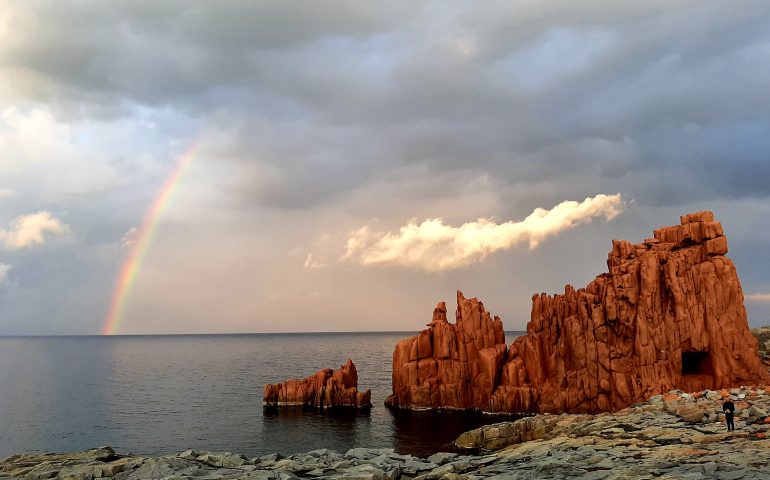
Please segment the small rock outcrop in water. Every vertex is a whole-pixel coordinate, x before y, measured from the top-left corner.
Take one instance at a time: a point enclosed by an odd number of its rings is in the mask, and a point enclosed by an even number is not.
[[[263,405],[267,407],[302,406],[321,408],[333,408],[340,407],[366,409],[371,408],[371,394],[370,389],[360,393],[357,388],[358,377],[356,367],[350,359],[336,371],[328,368],[320,370],[313,375],[305,379],[293,379],[275,384],[265,384],[263,391]]]
[[[594,412],[618,410],[636,402],[676,388],[688,391],[723,388],[737,385],[770,382],[770,376],[757,355],[757,341],[749,330],[740,283],[733,263],[726,257],[727,239],[710,211],[683,216],[680,225],[655,230],[654,237],[638,244],[615,240],[607,261],[609,269],[579,291],[567,284],[563,295],[535,295],[526,336],[519,337],[506,349],[501,320],[492,318],[476,298],[468,300],[458,291],[457,323],[447,323],[445,303],[439,303],[426,330],[397,344],[393,357],[393,393],[385,403],[406,408],[473,408],[491,412]]]

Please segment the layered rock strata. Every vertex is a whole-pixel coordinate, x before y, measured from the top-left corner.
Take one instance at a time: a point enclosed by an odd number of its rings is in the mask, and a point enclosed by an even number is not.
[[[356,367],[349,358],[345,364],[335,371],[329,368],[320,370],[313,375],[305,379],[292,379],[276,384],[265,384],[263,391],[263,406],[268,407],[303,406],[326,409],[335,407],[366,409],[371,408],[371,394],[370,389],[360,393],[357,388],[358,379]]]
[[[437,306],[427,329],[397,344],[393,357],[393,394],[385,401],[388,405],[418,409],[431,408],[473,408],[491,412],[562,412],[585,413],[617,410],[674,388],[691,391],[770,382],[770,376],[757,355],[757,341],[749,330],[740,282],[733,264],[727,257],[727,240],[720,225],[709,211],[682,216],[680,225],[656,229],[653,237],[637,244],[615,239],[607,260],[608,270],[580,290],[567,285],[563,295],[535,294],[526,336],[519,337],[506,349],[501,320],[491,317],[477,299],[466,300],[458,291],[457,323],[447,323],[443,301]]]

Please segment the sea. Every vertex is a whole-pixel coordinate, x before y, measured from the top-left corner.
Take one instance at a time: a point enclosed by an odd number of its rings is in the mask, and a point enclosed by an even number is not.
[[[285,455],[327,447],[342,452],[354,447],[391,448],[398,452],[421,456],[452,449],[451,443],[461,432],[505,419],[500,416],[476,413],[418,412],[389,409],[382,403],[391,392],[391,363],[394,344],[415,332],[383,332],[379,333],[341,333],[102,336],[0,337],[0,458],[22,452],[71,452],[109,444],[118,452],[151,455],[175,454],[188,449],[241,453],[250,457],[274,453]],[[373,407],[369,413],[347,412],[324,413],[300,408],[269,411],[262,408],[262,386],[292,378],[304,378],[323,368],[338,368],[350,357],[358,367],[359,389],[371,388]],[[506,341],[510,341],[523,332],[506,332]]]

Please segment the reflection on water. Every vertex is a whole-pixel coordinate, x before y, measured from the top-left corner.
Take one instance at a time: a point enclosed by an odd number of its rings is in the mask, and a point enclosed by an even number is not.
[[[372,417],[369,412],[363,411],[335,409],[327,411],[298,407],[288,408],[265,408],[263,416],[263,439],[278,451],[293,451],[293,446],[305,444],[304,451],[320,448],[330,448],[344,453],[348,449],[360,446],[368,446],[366,441],[372,427]],[[385,408],[393,436],[392,448],[398,453],[424,457],[440,451],[450,451],[454,449],[452,443],[461,433],[484,425],[521,418],[515,415],[486,415],[478,412],[428,411],[416,411],[394,408]]]
[[[513,415],[487,415],[475,412],[447,411],[413,411],[394,408],[390,410],[394,428],[394,448],[399,453],[406,453],[421,457],[428,456],[439,451],[450,451],[454,449],[452,442],[463,432],[477,428],[483,425],[521,418]]]
[[[0,337],[0,457],[27,451],[73,451],[109,444],[119,451],[153,455],[175,453],[188,449],[230,451],[252,456],[274,453],[289,454],[321,448],[343,451],[353,447],[394,448],[399,452],[429,454],[444,448],[462,431],[498,421],[499,417],[465,414],[389,411],[382,403],[391,391],[391,357],[395,343],[407,335],[402,333],[333,333],[325,334],[216,335],[100,337]],[[292,409],[276,412],[262,412],[262,385],[292,378],[305,378],[324,366],[336,368],[351,357],[357,365],[360,388],[371,388],[373,407],[369,413],[343,412],[324,413]]]
[[[292,452],[297,451],[297,446],[301,444],[304,451],[323,448],[327,448],[342,452],[358,446],[366,445],[371,429],[371,415],[368,411],[344,410],[338,409],[323,411],[299,407],[263,409],[262,436],[264,442],[268,443],[278,452]]]

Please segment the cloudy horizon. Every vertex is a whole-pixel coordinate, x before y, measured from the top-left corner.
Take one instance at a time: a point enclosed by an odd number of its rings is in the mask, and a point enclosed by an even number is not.
[[[710,209],[723,224],[744,291],[751,326],[770,324],[770,32],[770,5],[761,1],[646,1],[397,2],[374,6],[339,0],[309,7],[305,2],[67,1],[0,2],[0,335],[95,334],[103,331],[121,270],[164,186],[186,154],[191,160],[160,209],[122,312],[121,334],[417,330],[430,320],[433,305],[444,299],[453,309],[455,289],[478,298],[512,330],[524,330],[534,292],[560,293],[567,283],[579,288],[604,271],[612,238],[640,241],[687,213]]]

